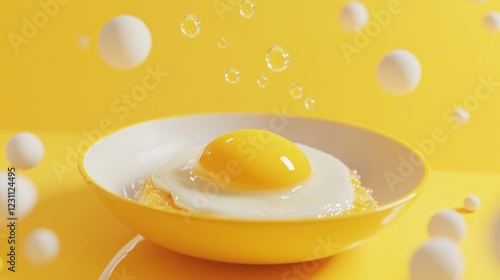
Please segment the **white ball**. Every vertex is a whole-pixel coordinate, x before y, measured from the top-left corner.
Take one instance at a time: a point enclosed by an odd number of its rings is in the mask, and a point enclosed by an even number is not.
[[[112,19],[104,26],[99,35],[98,47],[101,55],[108,64],[113,67],[121,70],[125,70],[133,68],[141,64],[148,56],[150,52],[152,44],[152,40],[150,32],[147,26],[139,18],[129,15],[121,15]]]
[[[36,204],[38,197],[38,193],[36,187],[30,179],[16,173],[15,186],[16,190],[15,205],[16,206],[15,215],[18,219],[22,219],[24,217],[29,214]],[[8,178],[8,174],[2,171],[0,174],[0,219],[5,220],[8,216],[8,188],[10,188]]]
[[[430,220],[428,226],[428,232],[430,237],[438,237],[436,236],[446,237],[458,243],[462,241],[465,236],[467,228],[466,229],[466,224],[462,216],[457,212],[453,210],[442,210],[434,215]]]
[[[499,261],[500,259],[500,212],[495,218],[493,225],[492,236],[491,234],[492,247],[493,251],[498,259]]]
[[[17,134],[8,142],[6,152],[7,158],[10,163],[17,168],[22,169],[29,169],[35,166],[42,160],[44,153],[44,148],[43,144],[39,138],[35,135],[26,131],[21,133]]]
[[[24,243],[24,251],[25,255],[29,262],[35,265],[45,265],[51,262],[58,256],[59,252],[60,245],[59,240],[56,234],[51,230],[47,228],[40,228],[31,232]]]
[[[346,4],[343,8],[340,13],[340,22],[343,28],[348,31],[358,31],[364,27],[367,23],[369,18],[368,12],[366,8],[362,3],[358,2],[353,2]]]
[[[490,12],[484,17],[483,24],[484,28],[489,32],[496,32],[500,30],[500,13],[496,12]]]
[[[458,124],[463,125],[467,123],[470,119],[470,114],[466,109],[462,107],[457,107],[453,113],[453,117]]]
[[[90,39],[87,35],[80,35],[77,39],[77,45],[81,48],[88,48],[90,45],[91,40]]]
[[[464,208],[468,211],[472,212],[477,210],[480,206],[480,200],[477,196],[473,195],[469,195],[469,196],[465,198],[464,203]]]
[[[412,257],[410,265],[410,275],[412,280],[431,280],[454,279],[460,279],[464,271],[464,262],[462,254],[456,244],[452,241],[443,237],[434,237],[429,240],[416,251]]]
[[[419,84],[421,77],[421,66],[418,60],[411,52],[404,50],[394,50],[386,55],[380,62],[377,69],[377,78],[382,89],[388,93],[395,95],[401,95],[406,94],[414,90]]]

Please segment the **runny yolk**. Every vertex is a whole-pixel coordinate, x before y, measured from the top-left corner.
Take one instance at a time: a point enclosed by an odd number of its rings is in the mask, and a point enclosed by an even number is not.
[[[205,147],[193,169],[198,176],[225,188],[239,190],[268,190],[294,186],[309,177],[311,173],[310,163],[304,154],[294,143],[279,135],[265,130],[253,129],[245,129],[231,132],[216,138]]]

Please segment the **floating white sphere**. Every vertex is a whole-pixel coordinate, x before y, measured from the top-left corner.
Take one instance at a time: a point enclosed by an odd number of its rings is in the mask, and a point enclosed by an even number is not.
[[[15,179],[15,183],[16,197],[15,195],[16,204],[15,202],[16,209],[14,212],[14,217],[20,219],[24,218],[27,214],[29,214],[36,204],[38,199],[38,193],[36,188],[32,181],[28,178],[16,173]],[[8,212],[8,188],[12,188],[9,184],[8,175],[7,173],[2,171],[0,174],[0,219],[3,220],[10,216]]]
[[[453,117],[455,120],[455,122],[461,125],[467,124],[470,119],[470,114],[466,109],[462,107],[459,107],[455,109],[453,113]]]
[[[6,152],[7,158],[10,163],[17,168],[22,169],[29,169],[35,166],[42,160],[44,153],[44,148],[43,144],[39,138],[35,135],[26,131],[21,133],[17,134],[8,142]]]
[[[401,95],[406,94],[414,90],[419,84],[421,77],[421,66],[419,61],[411,52],[404,50],[394,50],[387,54],[380,62],[377,69],[377,78],[382,89],[388,93],[395,95]]]
[[[77,45],[81,48],[88,48],[90,45],[91,40],[90,39],[87,35],[80,35],[77,39]]]
[[[340,22],[343,28],[348,31],[358,31],[364,27],[368,23],[369,16],[368,12],[366,8],[362,3],[358,2],[350,2],[344,6],[340,13]]]
[[[40,228],[31,232],[24,243],[24,251],[25,255],[29,262],[35,265],[45,265],[53,261],[58,255],[60,246],[59,239],[55,233],[51,230],[47,228]]]
[[[431,280],[454,279],[461,279],[464,269],[464,262],[463,257],[459,249],[455,243],[447,238],[443,237],[435,237],[430,239],[417,250],[412,257],[410,265],[410,275],[412,280]]]
[[[465,198],[464,203],[464,208],[468,211],[473,212],[477,210],[480,206],[480,200],[477,196],[473,195],[469,195],[469,196]]]
[[[127,70],[136,67],[146,60],[150,52],[152,44],[152,40],[150,32],[147,26],[139,18],[129,15],[121,15],[112,19],[104,26],[99,35],[98,47],[101,55],[108,64],[113,67],[122,70]]]
[[[467,228],[464,220],[462,216],[457,212],[453,210],[442,210],[434,215],[430,220],[428,226],[428,232],[430,237],[438,237],[436,236],[446,237],[458,243],[462,241],[465,236]]]
[[[500,259],[500,213],[498,213],[495,218],[493,225],[492,235],[491,236],[492,248],[499,261]]]
[[[490,12],[484,17],[483,24],[484,28],[489,32],[498,32],[500,29],[500,13],[496,12]]]

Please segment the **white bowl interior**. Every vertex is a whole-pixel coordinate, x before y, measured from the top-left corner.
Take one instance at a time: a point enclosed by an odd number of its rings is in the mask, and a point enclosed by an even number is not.
[[[277,133],[293,141],[309,145],[334,155],[351,168],[359,172],[364,186],[372,188],[375,199],[381,204],[393,201],[409,193],[417,187],[423,179],[425,170],[421,161],[409,148],[387,137],[371,131],[340,123],[295,117],[287,117],[275,115],[245,114],[210,114],[161,119],[135,125],[116,132],[103,138],[88,150],[83,160],[84,167],[90,177],[97,183],[112,192],[120,195],[124,195],[124,189],[142,179],[168,157],[176,152],[190,147],[207,143],[219,135],[238,129],[251,128],[266,129]]]

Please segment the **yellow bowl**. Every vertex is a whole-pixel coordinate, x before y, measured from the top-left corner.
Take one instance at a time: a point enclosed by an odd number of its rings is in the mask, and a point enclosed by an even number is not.
[[[105,137],[90,147],[80,159],[79,168],[85,179],[98,194],[108,209],[124,224],[147,239],[173,251],[192,256],[217,261],[252,264],[273,264],[297,262],[322,258],[333,255],[358,245],[401,216],[420,194],[429,176],[429,167],[424,158],[413,148],[395,139],[379,133],[350,125],[328,121],[276,115],[246,114],[210,114],[161,119],[138,124],[118,131]],[[217,217],[203,214],[189,214],[173,209],[169,211],[156,210],[127,198],[124,192],[132,183],[136,184],[168,157],[178,151],[194,146],[207,143],[219,135],[242,128],[258,128],[271,130],[282,135],[295,142],[303,143],[333,154],[351,168],[359,171],[364,185],[373,189],[373,195],[380,204],[378,208],[347,216],[290,220],[256,220]]]

